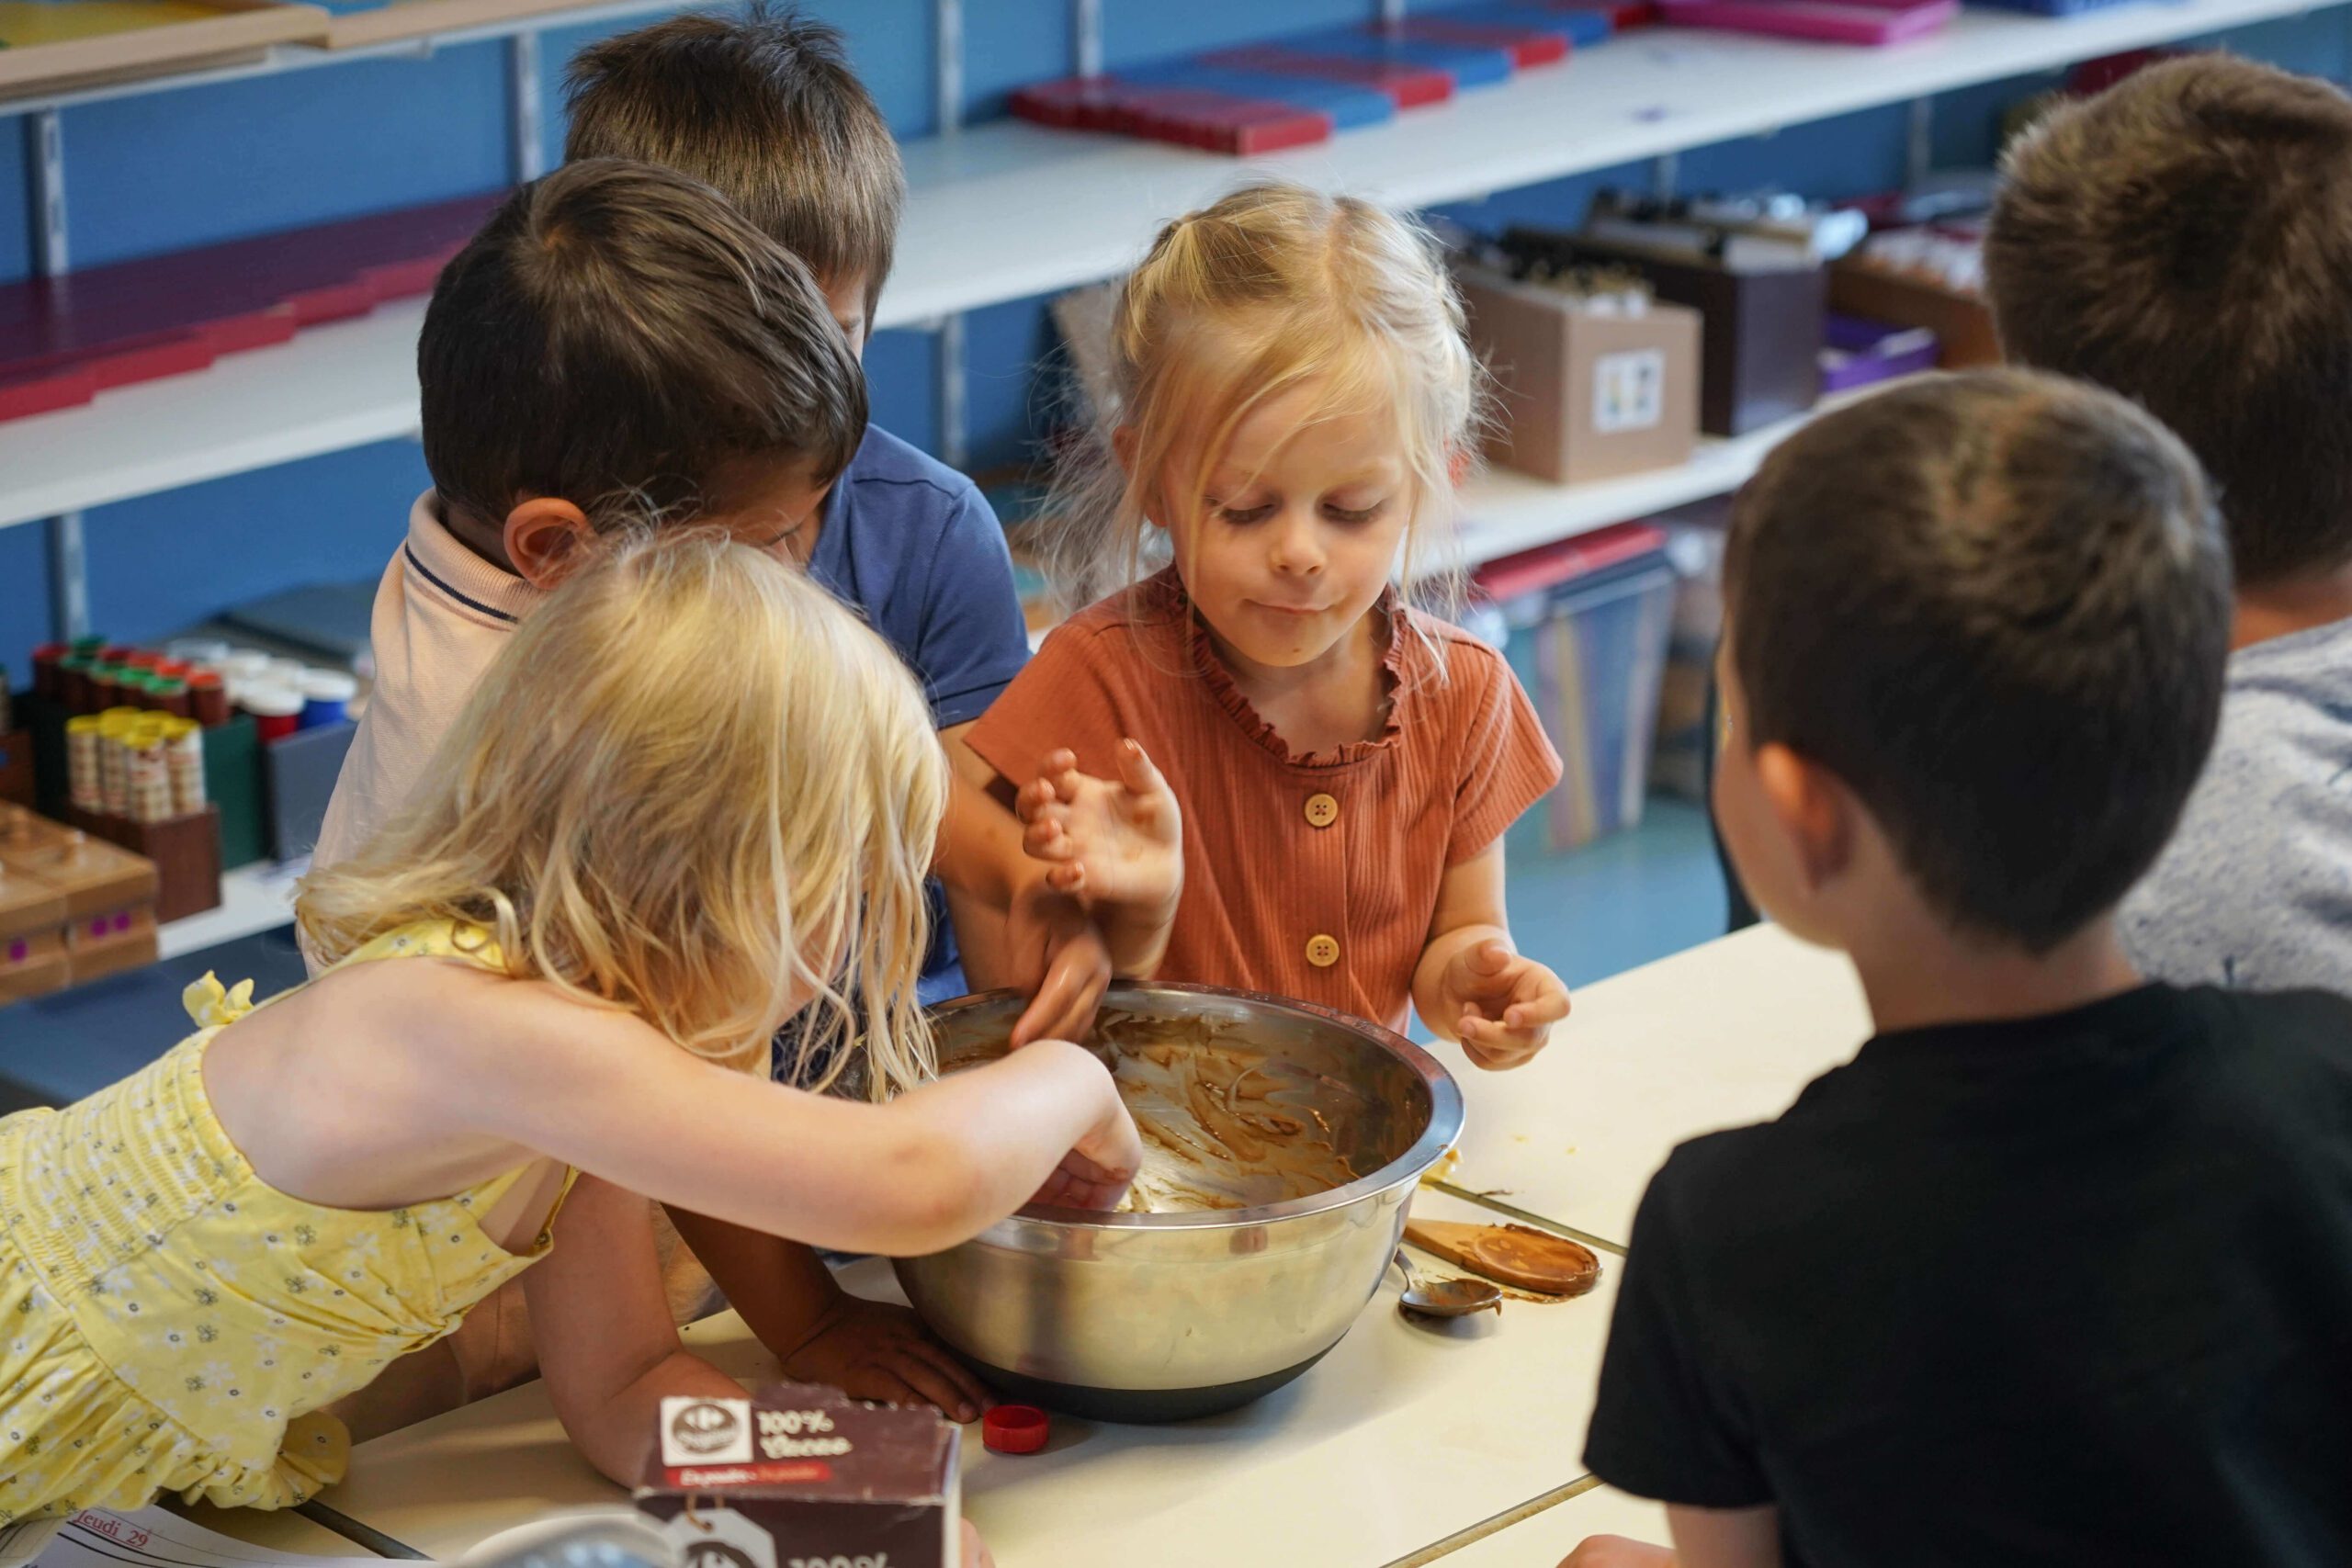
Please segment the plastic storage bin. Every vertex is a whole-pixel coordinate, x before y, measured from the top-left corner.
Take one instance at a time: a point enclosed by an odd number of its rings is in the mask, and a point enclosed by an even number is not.
[[[1677,584],[1663,530],[1645,524],[1628,524],[1493,563],[1479,574],[1479,583],[1494,599],[1487,629],[1503,631],[1505,652],[1564,762],[1563,781],[1522,817],[1507,836],[1508,850],[1523,853],[1561,852],[1640,823],[1646,793]]]

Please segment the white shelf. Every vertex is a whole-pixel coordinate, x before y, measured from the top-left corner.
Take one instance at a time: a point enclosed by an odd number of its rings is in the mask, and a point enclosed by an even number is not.
[[[292,885],[306,864],[280,865],[263,863],[231,871],[222,877],[223,902],[219,908],[164,924],[159,931],[159,956],[167,959],[288,924],[292,919]]]
[[[1560,485],[1500,467],[1491,468],[1464,492],[1453,566],[1472,570],[1507,556],[1730,492],[1745,483],[1776,446],[1815,419],[1898,383],[1891,381],[1826,398],[1813,410],[1732,439],[1702,438],[1691,460],[1682,465],[1582,485]]]
[[[1008,121],[906,147],[910,195],[897,268],[878,310],[879,325],[899,325],[1111,276],[1138,260],[1159,225],[1262,173],[1410,207],[1464,199],[2157,43],[2318,9],[2307,0],[2146,0],[2063,21],[1969,8],[1940,36],[1883,51],[1681,29],[1643,29],[1445,106],[1406,112],[1388,125],[1345,133],[1318,147],[1258,160],[1239,160],[1116,137],[1075,134]]]
[[[0,528],[414,433],[419,420],[415,355],[424,301],[386,306],[368,316],[306,331],[282,345],[227,355],[202,371],[107,391],[86,405],[0,423]]]
[[[1079,135],[1006,121],[906,146],[910,195],[895,274],[877,309],[877,326],[904,326],[1107,277],[1135,262],[1160,223],[1258,174],[1275,174],[1408,207],[1460,199],[2134,48],[2312,10],[2307,0],[2144,0],[2063,22],[1970,9],[1942,36],[1883,51],[1672,28],[1634,32],[1553,68],[1295,153],[1246,162],[1116,137]],[[424,306],[416,301],[222,361],[204,372],[106,393],[87,406],[0,424],[0,528],[415,432],[413,345]]]

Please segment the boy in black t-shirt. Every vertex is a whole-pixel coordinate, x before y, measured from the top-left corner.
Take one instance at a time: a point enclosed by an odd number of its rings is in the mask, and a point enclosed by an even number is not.
[[[2352,1562],[2352,1002],[2312,992],[2261,996],[2142,984],[2118,947],[2113,909],[2171,832],[2214,734],[2232,610],[2224,543],[2194,458],[2146,413],[2089,387],[2010,370],[1932,379],[1825,417],[1777,450],[1736,502],[1726,565],[1725,716],[1715,802],[1731,852],[1762,908],[1793,932],[1852,956],[1880,1033],[1773,1122],[1683,1144],[1651,1184],[1634,1227],[1586,1458],[1614,1486],[1667,1502],[1681,1562],[1716,1565],[2338,1564]],[[1628,1561],[1638,1552],[1589,1542],[1575,1562]]]

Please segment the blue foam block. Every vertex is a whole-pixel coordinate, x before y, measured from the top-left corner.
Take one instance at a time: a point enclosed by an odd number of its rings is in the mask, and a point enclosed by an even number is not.
[[[1476,6],[1430,13],[1432,19],[1498,27],[1511,27],[1566,35],[1576,49],[1604,41],[1614,30],[1609,15],[1601,9],[1582,7],[1555,9],[1541,5],[1502,3]]]
[[[1510,53],[1501,50],[1383,37],[1367,30],[1347,29],[1319,33],[1280,40],[1283,47],[1303,54],[1430,68],[1443,71],[1453,77],[1458,91],[1501,85],[1512,77],[1515,68]]]
[[[1329,116],[1337,131],[1385,123],[1395,118],[1395,102],[1385,93],[1343,83],[1215,67],[1187,61],[1119,73],[1122,79],[1148,85],[1201,89],[1239,97],[1282,103]]]

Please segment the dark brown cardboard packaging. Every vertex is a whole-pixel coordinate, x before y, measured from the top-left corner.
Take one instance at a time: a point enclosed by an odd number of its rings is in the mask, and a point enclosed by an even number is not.
[[[958,1568],[961,1431],[930,1409],[853,1403],[836,1390],[777,1384],[743,1399],[664,1398],[659,1435],[637,1503],[682,1550],[688,1568]]]

